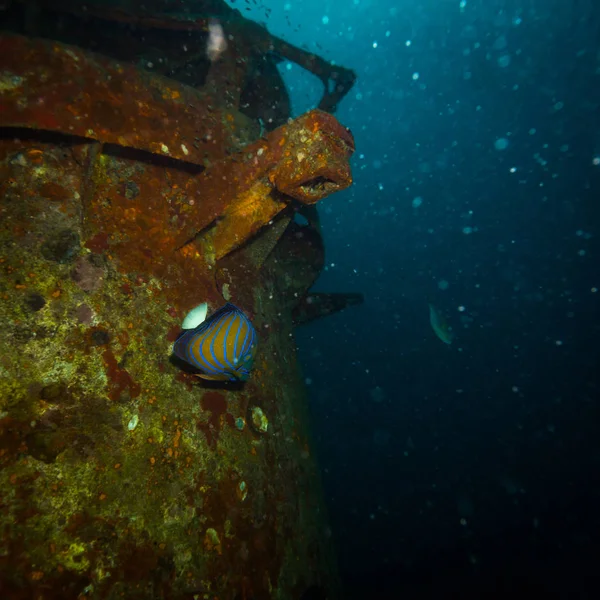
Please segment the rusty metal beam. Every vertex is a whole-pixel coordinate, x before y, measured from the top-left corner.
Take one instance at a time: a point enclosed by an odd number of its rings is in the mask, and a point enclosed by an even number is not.
[[[93,165],[86,179],[90,185],[84,199],[87,244],[110,247],[130,269],[138,269],[145,256],[154,256],[155,268],[161,270],[162,261],[155,258],[175,252],[183,262],[199,255],[215,263],[249,241],[295,201],[309,207],[330,194],[348,187],[353,182],[348,161],[355,148],[352,135],[331,115],[315,109],[225,158],[225,150],[235,148],[234,128],[222,125],[228,122],[223,112],[208,113],[187,102],[190,98],[200,99],[208,96],[190,88],[63,44],[28,39],[17,36],[0,36],[0,69],[4,94],[0,104],[4,126],[48,130],[96,142]],[[127,185],[114,185],[104,171],[109,162],[97,160],[111,143],[175,159],[165,165],[149,154],[150,165],[143,176],[136,168],[128,177]],[[270,227],[268,243],[260,245],[261,251],[253,252],[255,268],[260,266],[285,229],[286,220],[277,219],[278,227]],[[209,167],[199,175],[192,175],[178,159],[193,163],[203,162]],[[163,167],[171,167],[164,183],[160,174]],[[191,139],[193,133],[200,133],[189,146],[181,141]],[[13,57],[20,54],[27,60],[22,65]],[[110,197],[110,210],[103,206]],[[151,186],[145,183],[151,172]],[[204,160],[203,151],[211,158]],[[138,160],[139,156],[124,158]]]
[[[151,8],[141,13],[143,9],[134,5],[127,10],[93,2],[83,4],[75,0],[37,0],[55,11],[62,11],[86,18],[91,16],[108,21],[128,24],[147,29],[158,29],[174,31],[207,31],[210,18],[216,17],[224,24],[226,31],[232,38],[232,43],[246,52],[238,53],[242,56],[251,52],[263,55],[274,53],[300,66],[318,77],[324,85],[323,95],[318,105],[321,110],[335,112],[339,103],[353,86],[357,77],[353,70],[333,64],[313,53],[293,45],[278,37],[271,34],[266,27],[243,17],[239,11],[228,6],[224,1],[205,10],[205,15],[192,12],[180,13],[153,12]]]
[[[308,206],[331,194],[346,188],[353,182],[348,160],[354,151],[353,136],[331,115],[315,109],[290,123],[275,130],[262,139],[226,160],[219,162],[196,178],[193,183],[202,199],[197,211],[187,217],[185,225],[176,239],[176,247],[182,247],[218,218],[218,223],[200,242],[210,244],[211,251],[218,260],[248,240],[287,206],[292,199]]]
[[[137,149],[203,166],[208,156],[213,160],[223,157],[232,149],[238,148],[256,135],[244,136],[244,129],[258,129],[248,118],[232,110],[222,111],[213,97],[172,80],[139,70],[132,65],[116,62],[73,46],[3,33],[0,37],[0,86],[3,92],[0,101],[1,126],[47,130]]]

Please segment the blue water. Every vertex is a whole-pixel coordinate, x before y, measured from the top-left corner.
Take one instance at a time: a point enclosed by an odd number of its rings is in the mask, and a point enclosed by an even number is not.
[[[546,0],[422,0],[418,2],[373,0],[263,2],[247,15],[265,23],[270,31],[355,71],[359,79],[335,115],[356,137],[352,188],[323,201],[321,209],[328,265],[317,285],[318,291],[363,291],[366,303],[300,329],[297,338],[306,380],[335,540],[348,597],[368,597],[376,588],[385,597],[403,593],[411,597],[462,589],[480,597],[526,590],[564,597],[591,597],[593,564],[598,556],[599,504],[598,392],[600,144],[600,5],[594,1]],[[321,84],[296,65],[280,64],[291,92],[295,116],[314,106],[321,95]],[[452,327],[456,340],[449,346],[438,340],[429,325],[428,302],[435,305]],[[273,9],[267,21],[264,6]]]

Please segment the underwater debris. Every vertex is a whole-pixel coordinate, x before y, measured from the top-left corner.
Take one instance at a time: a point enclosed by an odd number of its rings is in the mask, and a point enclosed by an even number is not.
[[[290,305],[268,295],[272,275],[306,293],[305,281],[294,278],[299,262],[282,264],[280,273],[262,268],[288,226],[295,195],[311,203],[350,182],[348,162],[353,146],[350,134],[329,115],[315,113],[283,127],[264,145],[255,123],[233,107],[222,107],[210,93],[56,41],[43,30],[38,38],[7,34],[0,37],[0,66],[28,83],[3,97],[3,127],[0,187],[11,197],[0,224],[0,241],[7,241],[0,274],[8,273],[5,335],[0,335],[2,422],[0,488],[12,491],[6,495],[9,510],[0,521],[3,544],[23,550],[3,557],[9,594],[36,597],[53,590],[83,595],[189,598],[190,583],[219,598],[243,589],[243,596],[295,597],[297,580],[335,579],[328,542],[320,536],[325,514],[318,507],[318,481],[311,470],[296,470],[292,461],[282,460],[274,478],[273,461],[305,452],[297,440],[306,439],[291,331]],[[248,308],[258,329],[273,324],[260,339],[270,360],[260,361],[248,385],[225,385],[218,393],[166,360],[169,336],[193,298],[205,298],[215,307],[222,296]],[[202,174],[232,159],[228,172],[243,191],[222,180],[209,204],[204,203]],[[283,434],[263,443],[255,435],[270,432],[263,410],[248,411],[249,403],[276,414]],[[294,514],[280,513],[280,498],[291,497],[298,486],[307,491]],[[62,12],[71,0],[41,1],[35,5]],[[65,39],[74,24],[94,20],[90,15],[77,20],[65,13]],[[306,265],[317,255],[299,244],[296,249]],[[303,158],[298,168],[277,153],[289,151]],[[254,142],[262,153],[247,157],[239,150]],[[196,225],[215,223],[213,241]],[[232,276],[219,288],[226,257]],[[271,227],[267,215],[273,208],[282,212]],[[309,271],[315,279],[322,263],[317,259]],[[101,9],[100,0],[89,0],[90,12]],[[17,139],[7,128],[29,129]],[[245,480],[229,478],[231,464]],[[40,219],[20,219],[19,204],[24,215],[40,214]],[[205,51],[205,30],[195,29]],[[259,109],[272,109],[262,95]],[[180,248],[182,232],[192,232]],[[142,32],[150,41],[152,26]],[[13,2],[16,12],[27,3]],[[243,57],[237,74],[246,70]]]
[[[323,94],[317,106],[322,110],[334,113],[339,103],[353,87],[357,75],[350,69],[336,65],[312,52],[293,45],[271,34],[265,26],[245,18],[240,11],[219,0],[197,0],[184,12],[157,11],[145,2],[129,0],[127,8],[110,6],[103,2],[88,2],[84,5],[66,0],[38,0],[36,7],[42,19],[41,9],[47,4],[52,11],[61,11],[79,19],[79,26],[99,27],[93,19],[100,19],[104,28],[113,23],[110,39],[114,49],[133,44],[128,35],[130,31],[148,31],[151,38],[153,30],[162,33],[181,31],[187,32],[186,56],[183,62],[178,45],[176,53],[167,54],[164,62],[170,66],[169,76],[179,78],[188,70],[204,74],[205,56],[211,61],[220,57],[218,73],[211,75],[222,95],[228,95],[239,101],[242,97],[250,105],[247,110],[254,116],[258,113],[267,124],[271,119],[263,118],[269,114],[277,127],[282,121],[282,112],[289,108],[289,99],[276,65],[282,59],[292,62],[316,76],[323,85]],[[11,89],[22,85],[22,78],[6,77],[6,86]],[[270,97],[272,101],[259,101],[261,93]],[[256,60],[239,60],[251,54]],[[218,23],[221,27],[223,38],[216,27]],[[269,105],[276,105],[274,111]]]
[[[351,186],[352,176],[349,161],[354,151],[353,135],[331,115],[318,110],[313,110],[278,128],[236,154],[213,165],[196,178],[195,187],[202,198],[202,210],[189,211],[186,222],[175,239],[175,248],[182,250],[193,244],[199,246],[205,255],[210,249],[218,260],[243,245],[288,208],[293,199],[305,205],[313,205],[326,197]],[[309,146],[311,152],[300,164],[294,157]]]

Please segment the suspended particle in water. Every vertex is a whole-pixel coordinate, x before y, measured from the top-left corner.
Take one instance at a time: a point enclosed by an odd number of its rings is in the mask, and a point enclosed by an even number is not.
[[[507,149],[509,144],[508,139],[504,138],[497,138],[494,144],[495,149],[499,151],[502,151]]]
[[[500,68],[505,68],[511,65],[511,58],[510,54],[504,54],[497,59],[497,63]]]
[[[507,46],[507,40],[505,36],[504,35],[500,35],[495,41],[493,45],[493,49],[499,51],[504,50]]]

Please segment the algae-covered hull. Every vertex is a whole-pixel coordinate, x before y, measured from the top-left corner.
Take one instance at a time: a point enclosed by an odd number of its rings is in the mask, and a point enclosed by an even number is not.
[[[312,203],[351,183],[348,160],[353,150],[352,136],[329,115],[315,110],[259,139],[255,124],[234,109],[220,107],[204,92],[62,44],[5,34],[0,39],[3,126],[0,146],[0,596],[8,598],[269,598],[336,597],[339,591],[333,551],[308,432],[304,390],[295,357],[292,316],[322,266],[322,246],[315,219],[302,228],[292,220],[295,210],[310,212]],[[214,310],[230,299],[248,315],[258,332],[259,348],[251,378],[247,383],[205,383],[169,354],[185,313],[204,300]]]

